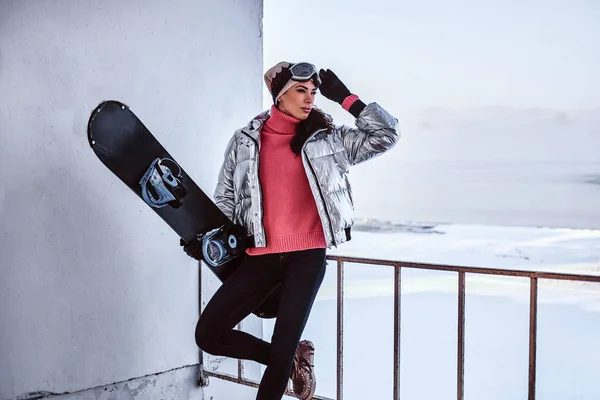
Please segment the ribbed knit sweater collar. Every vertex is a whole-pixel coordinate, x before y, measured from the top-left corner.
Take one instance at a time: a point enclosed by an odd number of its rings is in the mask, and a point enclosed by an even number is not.
[[[281,111],[273,104],[271,107],[271,116],[267,120],[265,124],[264,129],[269,133],[273,133],[287,135],[291,135],[295,134],[297,125],[301,120],[296,118]]]

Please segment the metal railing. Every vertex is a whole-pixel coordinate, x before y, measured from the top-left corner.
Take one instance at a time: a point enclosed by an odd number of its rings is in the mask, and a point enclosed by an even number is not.
[[[401,321],[401,268],[454,272],[458,273],[458,309],[457,316],[458,322],[457,349],[457,400],[464,400],[465,312],[465,274],[475,274],[529,278],[530,282],[529,299],[529,341],[528,400],[535,400],[536,390],[536,361],[538,294],[538,280],[543,279],[552,280],[600,283],[600,276],[499,269],[418,263],[328,255],[326,259],[337,262],[337,363],[336,400],[343,400],[343,343],[344,287],[344,263],[353,263],[367,265],[389,266],[394,268],[394,323],[393,400],[400,400],[400,353]],[[205,370],[203,363],[203,353],[200,351],[200,358],[199,385],[206,385],[209,376],[257,388],[260,383],[243,377],[243,360],[238,360],[238,375],[234,376]],[[335,400],[330,398],[316,395],[313,399],[320,400]],[[286,394],[291,395],[288,389]]]

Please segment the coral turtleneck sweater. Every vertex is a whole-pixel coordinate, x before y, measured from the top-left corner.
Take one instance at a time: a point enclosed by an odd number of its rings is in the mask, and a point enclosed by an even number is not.
[[[267,247],[261,248],[250,248],[245,251],[250,255],[256,255],[304,250],[314,248],[327,248],[321,222],[303,164],[301,156],[296,157],[290,147],[290,142],[296,132],[296,127],[300,120],[278,110],[275,105],[271,107],[271,115],[264,125],[260,133],[261,146],[259,161],[259,177],[261,182],[264,214],[263,219],[265,230]]]

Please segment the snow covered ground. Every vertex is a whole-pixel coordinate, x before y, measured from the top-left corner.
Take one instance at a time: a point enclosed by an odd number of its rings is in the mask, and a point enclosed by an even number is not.
[[[330,252],[338,255],[456,265],[600,275],[600,231],[465,225],[413,226],[388,224],[374,221],[358,221],[351,241]],[[465,397],[469,399],[527,399],[528,375],[529,282],[527,278],[497,277],[470,274],[466,279]],[[597,399],[600,392],[600,349],[596,341],[600,335],[600,284],[571,282],[539,281],[537,394],[539,399]],[[401,391],[403,399],[456,399],[457,273],[404,269],[402,273],[401,368]],[[393,387],[393,276],[391,267],[348,264],[345,271],[344,358],[344,399],[391,399]],[[303,337],[315,342],[319,394],[335,398],[336,374],[336,269],[332,261]],[[269,340],[274,321],[268,319],[265,323],[265,337]]]

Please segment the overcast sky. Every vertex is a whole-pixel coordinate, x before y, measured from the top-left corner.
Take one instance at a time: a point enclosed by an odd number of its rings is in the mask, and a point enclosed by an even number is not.
[[[305,60],[335,71],[350,88],[368,101],[374,100],[401,110],[417,110],[428,107],[461,108],[488,106],[566,110],[600,108],[600,1],[596,0],[418,0],[335,0],[264,0],[264,60],[266,69],[280,60],[296,61]],[[271,105],[266,97],[264,105]]]

